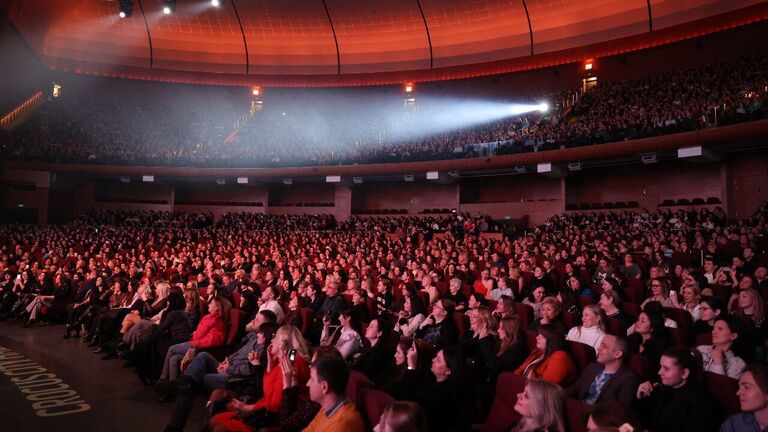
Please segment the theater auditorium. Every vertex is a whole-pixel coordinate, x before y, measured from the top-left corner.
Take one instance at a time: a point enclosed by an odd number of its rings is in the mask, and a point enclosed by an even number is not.
[[[768,0],[0,0],[0,430],[43,432],[227,431],[310,432],[763,432],[768,425]]]

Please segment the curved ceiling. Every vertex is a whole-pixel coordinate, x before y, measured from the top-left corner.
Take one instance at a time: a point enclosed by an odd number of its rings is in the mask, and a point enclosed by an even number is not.
[[[336,82],[343,83],[345,77],[377,76],[376,83],[402,82],[403,77],[439,76],[433,72],[501,62],[531,63],[534,59],[544,59],[543,63],[564,62],[561,53],[623,40],[637,40],[654,46],[653,38],[671,38],[666,34],[678,34],[677,40],[703,32],[715,31],[768,17],[767,0],[224,0],[222,6],[214,9],[207,0],[178,0],[175,14],[163,15],[160,0],[135,0],[133,16],[121,20],[117,15],[117,0],[10,0],[9,17],[47,66],[59,69],[142,78],[172,80],[171,76],[209,76],[208,82],[256,83],[260,77],[291,77],[298,80],[314,77],[336,77]],[[696,22],[709,23],[700,29]],[[685,35],[676,29],[687,27]]]

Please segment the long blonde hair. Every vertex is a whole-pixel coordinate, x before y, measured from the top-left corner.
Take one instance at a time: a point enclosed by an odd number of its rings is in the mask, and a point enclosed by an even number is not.
[[[307,342],[298,328],[292,325],[282,325],[277,331],[273,339],[273,343],[278,341],[282,345],[277,348],[287,351],[287,350],[294,349],[308,362],[311,357],[309,348]]]
[[[532,432],[538,430],[545,430],[549,432],[565,432],[565,425],[563,420],[565,416],[564,402],[565,398],[565,392],[559,385],[538,379],[530,379],[527,384],[529,391],[529,406],[531,413],[531,417],[524,417],[513,430],[513,432]]]

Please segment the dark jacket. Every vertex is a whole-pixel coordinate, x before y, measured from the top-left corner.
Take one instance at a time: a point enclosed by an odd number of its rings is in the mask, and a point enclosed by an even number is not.
[[[366,348],[354,357],[354,361],[351,368],[357,370],[365,375],[375,383],[386,367],[389,361],[392,356],[392,352],[386,348],[384,341],[380,340],[375,346]]]
[[[717,431],[719,423],[715,421],[713,413],[714,407],[708,395],[707,391],[691,383],[689,383],[677,389],[662,385],[657,386],[651,395],[639,400],[637,404],[637,412],[643,423],[650,432],[702,432]]]
[[[634,401],[639,383],[639,378],[625,367],[621,367],[607,382],[603,387],[597,399],[596,403],[614,400],[618,401],[629,407]],[[577,381],[566,389],[567,395],[576,399],[583,400],[596,377],[604,370],[604,365],[600,363],[594,362],[587,366],[581,374]]]
[[[460,424],[461,414],[466,407],[461,406],[459,395],[459,388],[454,381],[450,379],[442,382],[437,382],[432,374],[424,374],[411,370],[406,370],[403,380],[403,394],[394,395],[396,399],[402,399],[414,401],[422,407],[426,415],[430,431],[455,431],[461,428]]]

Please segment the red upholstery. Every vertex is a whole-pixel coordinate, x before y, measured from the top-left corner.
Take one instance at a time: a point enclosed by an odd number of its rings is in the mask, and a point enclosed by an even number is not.
[[[383,391],[374,389],[363,389],[361,397],[361,411],[369,431],[373,429],[379,422],[382,413],[394,400],[389,394]]]
[[[470,327],[469,317],[465,314],[460,312],[453,312],[453,319],[456,326],[459,340],[460,342]]]
[[[526,378],[516,376],[510,372],[501,373],[497,382],[496,394],[491,410],[482,428],[482,432],[506,432],[520,420],[521,416],[513,409],[516,403],[517,395],[523,391],[527,382]]]
[[[245,312],[237,309],[232,309],[230,312],[230,320],[229,327],[227,333],[226,345],[231,345],[235,344],[238,340],[240,336],[240,327],[244,328],[244,323],[241,322],[245,319]]]
[[[563,324],[569,329],[573,327],[577,326],[580,324],[580,320],[575,316],[573,314],[566,312],[562,312],[564,313],[561,313]]]
[[[361,372],[354,370],[350,370],[349,380],[347,386],[347,397],[359,407],[361,406],[362,390],[372,387],[372,383],[370,379]]]
[[[711,333],[702,333],[697,336],[694,345],[694,347],[702,345],[711,345],[712,343],[712,337]]]
[[[302,334],[306,337],[308,333],[310,326],[314,319],[314,311],[310,308],[300,308],[300,312],[302,320],[302,326],[301,330]]]
[[[515,310],[516,314],[520,317],[521,323],[521,328],[527,328],[530,323],[534,320],[534,312],[532,307],[528,305],[521,303],[517,302],[515,305]]]
[[[596,361],[596,354],[594,348],[591,346],[580,342],[572,341],[567,341],[571,355],[579,372],[583,371],[586,366],[591,363]]]
[[[578,300],[582,308],[582,309],[587,306],[595,304],[594,300],[590,297],[580,295],[579,297],[578,295]]]
[[[640,303],[643,301],[645,288],[644,283],[642,279],[628,279],[628,286],[624,290],[624,300],[635,303]]]
[[[709,394],[721,410],[722,414],[727,417],[739,413],[741,409],[739,399],[736,393],[738,389],[738,380],[722,375],[717,374],[710,372],[705,372],[704,376]]]
[[[238,291],[233,291],[232,296],[233,303],[232,306],[234,308],[240,308],[242,294]]]
[[[663,310],[664,315],[669,318],[673,320],[677,323],[679,329],[685,333],[689,333],[693,326],[693,322],[691,314],[687,310],[670,307],[664,307]]]
[[[532,351],[536,346],[536,338],[538,334],[538,332],[525,328],[523,329],[526,345],[528,347],[529,351]]]
[[[587,432],[586,424],[588,416],[581,401],[571,398],[567,398],[565,402],[565,406],[567,429],[570,432]]]
[[[627,326],[625,322],[619,319],[615,318],[608,318],[606,323],[607,325],[607,329],[609,334],[626,337]]]
[[[668,334],[669,334],[672,345],[683,345],[688,346],[688,333],[684,331],[679,328],[671,328],[667,327]]]
[[[642,310],[639,304],[631,302],[622,302],[621,309],[634,320],[636,320]]]
[[[654,367],[646,358],[641,356],[642,355],[634,354],[630,357],[628,365],[628,369],[636,374],[642,382],[649,380],[654,376],[655,372]]]

